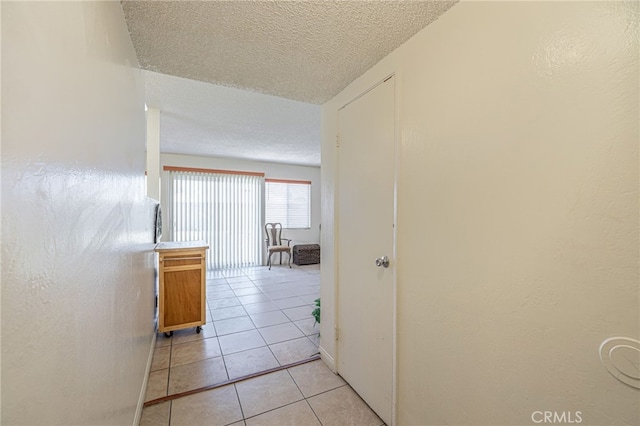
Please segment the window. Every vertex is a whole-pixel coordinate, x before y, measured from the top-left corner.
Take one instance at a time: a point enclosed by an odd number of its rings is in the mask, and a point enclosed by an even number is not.
[[[266,222],[278,222],[282,224],[283,228],[292,229],[305,229],[311,227],[310,208],[311,200],[310,194],[311,181],[297,181],[273,179],[265,179],[265,206]]]

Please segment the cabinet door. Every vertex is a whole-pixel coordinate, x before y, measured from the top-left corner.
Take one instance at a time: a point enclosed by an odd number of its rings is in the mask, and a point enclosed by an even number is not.
[[[202,321],[201,315],[202,307],[201,305],[202,301],[201,269],[188,269],[190,270],[172,271],[164,271],[164,327],[169,327],[184,324]]]

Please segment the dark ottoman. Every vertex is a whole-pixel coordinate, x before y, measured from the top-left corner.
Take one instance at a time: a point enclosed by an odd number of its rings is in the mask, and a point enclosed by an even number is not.
[[[301,245],[295,245],[293,248],[293,260],[294,264],[299,265],[317,264],[320,263],[320,248],[319,244],[305,244]]]

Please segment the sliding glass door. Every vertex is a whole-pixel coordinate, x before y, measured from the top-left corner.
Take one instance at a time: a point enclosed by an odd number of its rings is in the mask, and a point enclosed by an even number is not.
[[[263,244],[262,231],[262,197],[265,178],[259,174],[235,174],[215,173],[204,171],[176,170],[170,168],[164,172],[165,179],[164,192],[167,208],[166,217],[168,222],[165,227],[169,234],[169,240],[177,241],[206,240],[210,247],[207,256],[207,268],[212,269],[261,265]]]

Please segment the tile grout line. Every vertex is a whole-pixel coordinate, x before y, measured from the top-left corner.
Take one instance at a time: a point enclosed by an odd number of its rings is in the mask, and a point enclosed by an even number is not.
[[[222,360],[227,378],[230,378],[230,376],[225,358],[225,354],[223,353],[222,348],[220,341],[220,336],[217,335],[217,330],[216,330],[212,319],[212,326],[214,326],[214,330],[216,333],[216,338],[220,352],[220,357]]]
[[[236,396],[238,402],[238,406],[240,407],[241,414],[243,423],[246,425],[245,418],[244,410],[239,395],[236,384],[234,383],[233,385]]]
[[[267,347],[270,352],[275,360],[276,360],[277,363],[281,365],[281,364],[276,355],[273,351],[270,345],[267,344]]]
[[[166,392],[167,396],[169,394],[169,390],[171,375],[171,364],[173,353],[173,333],[170,338],[170,342],[169,349],[170,347],[169,354],[169,361],[167,377],[166,388]]]
[[[309,402],[307,397],[304,393],[300,388],[297,382],[293,376],[287,368],[287,372],[296,386],[303,397],[303,399],[305,402],[309,407],[316,418],[320,424],[322,426],[322,422],[313,408]]]
[[[263,412],[254,415],[243,419],[245,420],[252,419],[257,417],[277,410],[295,404],[306,400],[303,395],[302,399],[287,403],[281,406],[273,408]]]
[[[305,397],[305,401],[311,410],[318,421],[320,425],[324,425],[323,424],[318,415],[313,408],[313,407],[310,403],[308,398]]]

